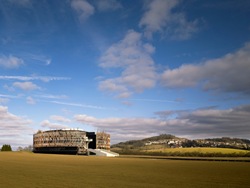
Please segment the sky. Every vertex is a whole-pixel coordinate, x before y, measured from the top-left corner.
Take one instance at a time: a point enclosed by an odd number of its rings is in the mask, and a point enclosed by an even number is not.
[[[191,139],[225,137],[250,138],[250,2],[243,0],[188,0],[61,0],[0,0],[0,145],[9,144],[14,148],[32,145],[33,134],[40,130],[48,130],[70,128],[82,129],[86,131],[105,131],[111,135],[111,144],[129,140],[139,139],[164,134],[170,134]]]

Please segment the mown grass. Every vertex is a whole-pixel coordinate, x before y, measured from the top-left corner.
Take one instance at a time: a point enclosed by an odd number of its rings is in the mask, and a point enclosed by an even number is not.
[[[250,167],[250,163],[242,162],[227,162],[193,161],[154,160],[154,158],[148,159],[124,158],[110,158],[82,156],[60,155],[37,154],[21,152],[0,152],[0,188],[31,187],[33,188],[37,187],[56,188],[63,187],[70,188],[95,187],[99,188],[106,187],[117,187],[121,188],[134,187],[136,188],[141,187],[167,188],[180,187],[190,188],[201,187],[225,187],[229,188],[246,187],[250,187],[249,181]]]

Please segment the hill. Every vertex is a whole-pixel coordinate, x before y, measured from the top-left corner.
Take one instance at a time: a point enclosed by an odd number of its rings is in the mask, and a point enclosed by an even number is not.
[[[141,140],[132,140],[115,144],[111,146],[112,149],[125,150],[132,150],[130,149],[137,150],[151,150],[161,148],[178,148],[197,147],[203,147],[224,148],[230,148],[239,149],[250,150],[250,140],[237,138],[224,137],[220,138],[216,138],[200,139],[192,140],[184,138],[180,138],[173,135],[167,134],[161,134],[161,135],[148,138],[145,138]]]

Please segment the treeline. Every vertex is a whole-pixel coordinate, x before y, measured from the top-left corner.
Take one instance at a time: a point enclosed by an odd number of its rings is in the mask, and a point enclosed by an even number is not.
[[[148,141],[155,141],[163,140],[167,139],[165,140],[174,139],[179,139],[179,138],[173,135],[169,134],[162,134],[158,136],[154,136],[149,138],[142,139],[143,142]]]
[[[184,147],[211,147],[224,148],[239,149],[246,150],[250,150],[250,148],[247,142],[246,143],[239,139],[241,141],[237,142],[239,144],[235,144],[232,140],[232,139],[227,142],[219,138],[214,138],[216,139],[204,139],[204,141],[202,142],[198,140],[187,140],[186,142],[182,142],[181,146]]]
[[[150,141],[152,142],[153,141],[166,140],[179,139],[179,138],[173,135],[169,134],[161,134],[161,135],[148,138],[147,138],[140,140],[132,140],[124,142],[121,142],[117,144],[112,145],[111,147],[114,148],[127,148],[134,149],[145,146],[145,142],[146,143]]]
[[[34,146],[30,145],[26,147],[21,147],[20,145],[17,149],[17,151],[23,151],[32,152],[33,148],[33,147]]]
[[[114,152],[118,152],[121,155],[139,155],[156,156],[161,156],[178,157],[250,157],[250,152],[244,153],[246,152],[240,152],[226,153],[216,152],[212,153],[196,152],[198,151],[190,152],[178,152],[180,151],[172,152],[163,152],[159,151],[155,152],[151,151],[151,152],[135,150],[121,150],[117,151]]]
[[[231,143],[237,143],[246,144],[250,144],[250,140],[246,139],[237,138],[224,137],[220,138],[208,138],[203,140],[210,141],[218,142]]]
[[[10,145],[4,144],[1,149],[1,151],[12,151],[12,149]]]

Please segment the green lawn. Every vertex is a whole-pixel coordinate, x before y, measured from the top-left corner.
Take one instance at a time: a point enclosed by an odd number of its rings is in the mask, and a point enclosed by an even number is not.
[[[155,159],[117,158],[109,158],[89,156],[57,155],[37,154],[21,152],[0,152],[0,188],[31,187],[61,188],[63,187],[68,188],[109,187],[111,188],[116,187],[123,188],[134,187],[136,188],[141,187],[164,188],[173,187],[198,188],[221,187],[233,188],[242,187],[250,187],[249,181],[250,167],[250,162],[228,162],[206,161],[182,161],[161,159],[159,160]]]

